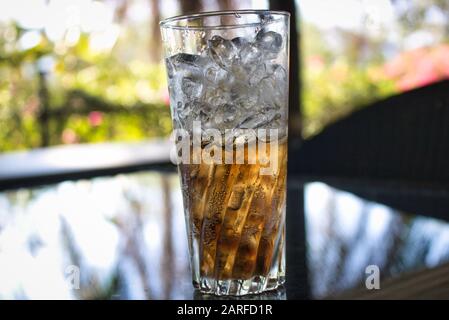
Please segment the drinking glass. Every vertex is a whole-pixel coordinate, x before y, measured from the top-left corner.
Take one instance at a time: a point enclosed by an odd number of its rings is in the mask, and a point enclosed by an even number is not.
[[[286,191],[289,48],[289,13],[263,10],[231,11],[203,13],[166,19],[160,23],[168,78],[171,114],[173,119],[175,146],[172,159],[177,165],[180,174],[190,253],[193,285],[202,292],[220,295],[238,295],[253,294],[274,289],[285,282],[285,213]]]

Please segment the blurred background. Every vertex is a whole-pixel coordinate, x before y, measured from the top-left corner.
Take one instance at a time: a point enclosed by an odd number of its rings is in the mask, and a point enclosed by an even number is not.
[[[113,142],[130,143],[168,137],[171,131],[169,103],[158,21],[171,16],[201,11],[274,8],[284,1],[246,0],[0,0],[0,158],[15,152],[55,146]],[[79,179],[40,186],[15,188],[2,187],[0,194],[0,298],[159,299],[192,297],[180,186],[176,173],[162,171],[157,168],[151,171]],[[445,0],[295,0],[300,66],[295,72],[302,78],[289,90],[302,92],[297,102],[302,137],[306,139],[316,136],[328,125],[377,100],[429,84],[449,77],[449,2]],[[397,210],[359,198],[321,183],[313,183],[305,186],[304,203],[307,228],[312,231],[308,236],[311,297],[323,297],[358,284],[364,276],[362,268],[368,263],[378,263],[387,276],[423,266],[433,266],[449,258],[449,226],[442,222],[413,216]],[[81,267],[81,290],[72,290],[66,286],[67,267],[72,265]],[[56,168],[60,157],[45,160]],[[0,168],[5,176],[15,163],[8,160],[11,168]],[[22,168],[31,167],[34,157],[30,157]],[[340,265],[336,273],[328,266]]]
[[[171,129],[165,73],[163,64],[158,23],[163,18],[184,13],[215,10],[254,8],[268,8],[268,1],[260,0],[233,1],[135,0],[74,1],[66,0],[19,0],[13,2],[2,0],[0,6],[0,152],[53,145],[110,141],[132,141],[156,137],[166,137]],[[391,0],[367,1],[357,0],[329,1],[297,0],[302,66],[303,87],[302,120],[303,136],[309,137],[318,133],[328,124],[361,106],[380,98],[427,84],[449,76],[449,63],[446,58],[449,52],[449,2],[442,0]]]

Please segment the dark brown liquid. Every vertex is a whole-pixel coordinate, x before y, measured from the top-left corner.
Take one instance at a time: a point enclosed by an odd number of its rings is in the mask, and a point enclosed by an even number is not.
[[[258,159],[256,164],[248,164],[248,146],[245,146],[245,164],[181,164],[179,168],[181,173],[184,202],[189,224],[189,240],[199,244],[198,252],[199,256],[200,277],[209,277],[220,280],[237,279],[249,279],[254,276],[266,276],[275,262],[277,243],[284,240],[283,226],[285,207],[287,144],[283,142],[276,146],[278,153],[278,164],[273,173],[269,175],[261,175],[260,167],[267,167],[259,164]],[[268,143],[266,153],[269,157],[272,146]]]

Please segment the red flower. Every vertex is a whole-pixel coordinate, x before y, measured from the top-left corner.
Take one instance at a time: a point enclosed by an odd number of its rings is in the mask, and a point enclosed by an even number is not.
[[[449,55],[449,45],[444,44],[436,47],[428,48],[421,48],[402,53],[390,62],[384,66],[384,71],[387,77],[395,81],[399,90],[404,91],[423,86],[443,79],[449,77],[449,63],[448,59]]]
[[[449,77],[449,46],[448,44],[444,44],[439,47],[438,50],[435,50],[434,55],[435,60],[440,73],[442,75],[445,77]]]
[[[91,111],[88,116],[88,120],[91,126],[98,126],[102,124],[103,120],[103,113],[98,111]]]

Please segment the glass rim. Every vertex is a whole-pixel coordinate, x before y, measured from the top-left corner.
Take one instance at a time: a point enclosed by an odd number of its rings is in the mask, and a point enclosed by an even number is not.
[[[179,26],[171,23],[178,22],[184,20],[188,21],[193,19],[200,18],[218,16],[225,16],[232,15],[236,16],[240,15],[259,14],[267,14],[279,16],[290,17],[291,15],[288,11],[283,11],[264,9],[248,9],[246,10],[230,10],[216,11],[202,12],[194,14],[180,15],[167,18],[159,22],[160,28],[168,29],[187,30],[185,29],[194,30],[211,30],[232,29],[248,27],[254,27],[260,25],[260,22],[254,22],[238,24],[227,25],[205,26]],[[277,21],[277,19],[275,19],[267,23],[271,23]]]

